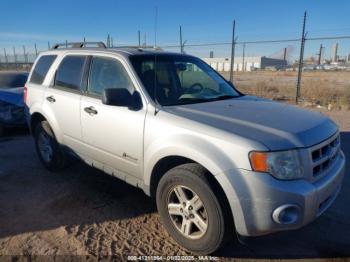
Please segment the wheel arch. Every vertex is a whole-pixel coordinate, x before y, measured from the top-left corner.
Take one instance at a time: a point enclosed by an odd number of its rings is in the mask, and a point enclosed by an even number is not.
[[[151,179],[150,183],[149,194],[151,197],[155,197],[158,185],[160,180],[164,175],[168,171],[171,169],[184,164],[191,163],[196,164],[204,168],[205,172],[205,177],[208,181],[216,197],[218,198],[219,202],[223,207],[223,212],[225,212],[228,218],[227,229],[232,229],[230,228],[235,227],[234,222],[234,215],[232,211],[231,206],[224,189],[220,183],[216,178],[206,167],[192,159],[180,156],[173,155],[171,156],[167,156],[159,160],[152,170]]]
[[[42,121],[46,120],[47,122],[47,120],[44,115],[38,112],[36,112],[32,114],[30,120],[30,130],[32,134],[34,134],[34,130],[36,125]]]
[[[59,128],[55,120],[56,119],[51,117],[51,118],[42,112],[40,111],[34,111],[33,113],[32,111],[30,115],[29,126],[32,134],[34,134],[34,129],[37,123],[38,123],[45,120],[46,121],[48,122],[56,139],[60,144],[62,141],[62,137],[58,135],[60,134]]]

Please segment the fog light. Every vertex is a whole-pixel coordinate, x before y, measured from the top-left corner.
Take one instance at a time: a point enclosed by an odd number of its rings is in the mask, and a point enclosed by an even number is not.
[[[299,206],[290,204],[285,204],[287,205],[283,205],[274,210],[273,215],[273,219],[276,223],[283,224],[292,224],[296,223],[299,219],[301,214],[301,210]]]

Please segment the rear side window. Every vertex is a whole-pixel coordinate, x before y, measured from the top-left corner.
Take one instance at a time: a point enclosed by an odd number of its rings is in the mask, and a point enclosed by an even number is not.
[[[62,61],[57,71],[55,81],[55,86],[62,87],[74,90],[80,90],[83,76],[84,72],[84,67],[86,59],[86,56],[66,56]]]
[[[36,64],[34,69],[33,70],[30,80],[31,83],[40,84],[42,84],[44,80],[49,69],[56,58],[58,56],[54,55],[44,55],[46,56],[41,56]]]
[[[134,89],[133,85],[126,70],[120,62],[114,59],[110,58],[97,57],[93,57],[90,72],[88,91],[90,94],[97,95],[101,95],[104,89],[109,88],[123,88],[128,89],[130,93],[133,93]]]

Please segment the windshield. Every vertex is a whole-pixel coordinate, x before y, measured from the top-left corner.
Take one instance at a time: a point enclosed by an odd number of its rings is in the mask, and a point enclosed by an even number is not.
[[[0,89],[5,88],[9,88],[24,87],[25,84],[27,80],[28,74],[26,73],[7,73],[3,72],[1,73],[0,74]]]
[[[211,67],[201,60],[195,57],[179,55],[168,55],[160,54],[158,55],[136,55],[131,57],[131,62],[148,93],[152,99],[157,101],[160,105],[165,106],[185,104],[206,102],[233,98],[241,95],[215,71]]]

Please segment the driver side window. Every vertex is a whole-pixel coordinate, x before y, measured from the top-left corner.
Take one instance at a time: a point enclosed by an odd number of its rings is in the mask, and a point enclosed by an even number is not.
[[[133,93],[134,89],[132,82],[127,72],[121,63],[115,59],[103,57],[93,57],[91,66],[90,70],[88,90],[88,93],[94,95],[101,95],[104,89],[109,88],[123,88],[128,89],[131,94]]]

